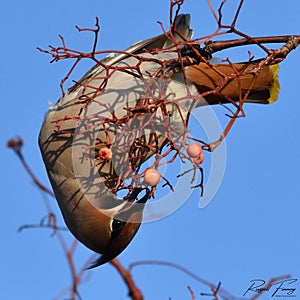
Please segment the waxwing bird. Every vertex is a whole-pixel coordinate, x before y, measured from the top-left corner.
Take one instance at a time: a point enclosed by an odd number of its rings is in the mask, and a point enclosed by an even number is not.
[[[112,151],[113,155],[106,160],[98,160],[93,164],[84,153],[85,149],[91,149],[91,145],[95,145],[95,141],[101,141],[95,153],[99,152],[107,141],[112,150],[118,144],[122,144],[124,127],[114,123],[103,123],[110,119],[125,120],[131,110],[139,107],[140,100],[144,94],[148,79],[154,80],[149,74],[154,74],[160,65],[157,61],[162,61],[179,58],[176,51],[160,51],[155,54],[148,53],[153,49],[163,49],[172,47],[172,42],[163,34],[156,37],[134,44],[123,53],[105,58],[88,72],[54,105],[50,107],[42,126],[39,137],[39,144],[48,175],[65,222],[72,234],[88,248],[102,255],[91,267],[100,266],[117,256],[125,249],[137,232],[142,221],[143,210],[150,194],[147,186],[133,189],[123,201],[119,200],[114,189],[120,180],[120,174],[127,174],[128,164],[128,153],[124,151]],[[172,95],[174,103],[169,99],[166,104],[170,126],[176,128],[174,134],[184,130],[183,121],[194,107],[228,102],[228,98],[238,101],[247,93],[247,101],[257,103],[270,103],[276,101],[278,92],[277,66],[267,66],[256,75],[246,74],[232,80],[217,93],[210,94],[196,99],[187,97],[187,93],[198,95],[214,89],[222,83],[223,78],[221,74],[233,74],[232,67],[228,64],[212,64],[213,68],[200,61],[199,64],[186,67],[180,72],[176,72],[168,82],[166,95]],[[193,32],[190,28],[190,15],[177,15],[174,21],[174,38],[179,41],[192,39]],[[106,66],[124,68],[139,64],[139,72],[136,68],[126,72],[116,69],[108,76]],[[141,114],[135,124],[131,119],[126,124],[132,133],[132,128],[140,130],[139,122],[148,117]],[[253,69],[257,62],[234,64],[237,70]],[[156,130],[160,139],[164,137],[164,127],[158,120]],[[138,167],[154,153],[149,152],[147,156],[134,162]],[[140,133],[148,141],[151,134],[149,127]],[[101,93],[95,93],[104,82],[105,90]],[[83,109],[84,99],[93,99]],[[252,82],[253,76],[257,77],[254,84]],[[178,98],[185,100],[175,103]],[[186,81],[182,71],[185,71]]]

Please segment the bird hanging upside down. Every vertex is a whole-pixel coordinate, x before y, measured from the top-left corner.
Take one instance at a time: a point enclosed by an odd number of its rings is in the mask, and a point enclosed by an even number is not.
[[[144,182],[143,187],[135,187],[123,201],[117,199],[116,187],[122,182],[121,174],[125,176],[133,168],[137,168],[156,152],[147,149],[146,155],[137,156],[133,163],[129,161],[129,150],[117,151],[116,145],[125,145],[124,129],[127,125],[129,134],[135,129],[149,144],[154,128],[141,126],[146,122],[150,122],[154,106],[159,102],[150,102],[149,98],[159,96],[160,104],[165,100],[164,106],[160,106],[160,111],[154,122],[158,133],[156,142],[161,148],[165,145],[163,137],[171,132],[167,130],[172,127],[172,134],[178,135],[185,130],[183,123],[194,108],[201,106],[238,101],[247,95],[247,102],[270,104],[276,100],[279,88],[277,75],[278,65],[266,66],[258,73],[251,72],[257,65],[256,61],[236,64],[208,64],[200,60],[198,64],[184,67],[162,82],[161,77],[155,75],[162,66],[161,62],[178,59],[178,51],[172,51],[172,42],[164,34],[135,44],[122,53],[115,56],[108,56],[84,75],[47,113],[39,135],[39,144],[48,175],[65,221],[69,229],[76,238],[87,247],[101,255],[91,267],[99,266],[109,261],[118,255],[125,249],[137,232],[142,221],[143,209],[150,195],[150,190]],[[190,16],[186,14],[175,17],[172,35],[178,41],[191,40],[193,32],[190,28]],[[110,151],[102,151],[100,157],[96,158],[93,164],[83,149],[97,153],[105,148]],[[220,89],[216,91],[223,83],[224,75],[236,73],[241,75],[232,78]],[[180,52],[182,57],[190,55],[185,46]],[[161,87],[150,96],[153,87],[158,85]],[[153,54],[149,53],[154,49],[165,49]],[[141,105],[141,100],[146,98],[148,105]],[[168,128],[163,124],[166,119]],[[135,112],[136,119],[131,118]],[[162,93],[162,85],[166,88]]]

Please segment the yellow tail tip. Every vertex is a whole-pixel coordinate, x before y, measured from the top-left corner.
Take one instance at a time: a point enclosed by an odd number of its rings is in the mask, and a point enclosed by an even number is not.
[[[276,102],[274,101],[278,100],[279,92],[280,88],[278,72],[279,70],[279,65],[277,64],[273,65],[272,65],[269,67],[271,72],[273,76],[273,83],[270,89],[270,98],[268,99],[268,103],[270,104]]]

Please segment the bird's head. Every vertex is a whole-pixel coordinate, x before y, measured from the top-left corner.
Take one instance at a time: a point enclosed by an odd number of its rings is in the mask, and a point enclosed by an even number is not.
[[[89,212],[89,220],[83,223],[84,225],[81,229],[78,237],[87,247],[102,255],[87,268],[90,269],[102,265],[119,255],[128,245],[137,233],[142,221],[143,211],[146,202],[149,198],[149,192],[147,191],[145,195],[139,200],[132,204],[128,200],[132,201],[136,198],[138,192],[135,191],[130,195],[130,199],[124,201],[113,209],[114,213],[109,214],[103,210],[95,209],[93,213]]]

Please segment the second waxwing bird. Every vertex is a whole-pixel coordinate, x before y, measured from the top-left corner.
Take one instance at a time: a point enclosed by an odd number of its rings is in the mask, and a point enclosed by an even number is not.
[[[172,42],[163,34],[156,37],[136,43],[121,54],[107,57],[85,74],[55,105],[50,107],[42,126],[39,137],[39,145],[49,178],[62,214],[67,226],[73,235],[88,248],[102,255],[91,267],[100,266],[120,254],[128,245],[139,229],[145,204],[149,197],[149,190],[146,186],[133,190],[125,201],[118,200],[117,195],[113,190],[120,181],[120,174],[125,174],[132,167],[128,162],[128,153],[124,151],[113,151],[125,138],[121,127],[116,123],[103,123],[110,119],[126,119],[132,109],[139,107],[140,99],[144,97],[146,83],[161,65],[155,61],[166,61],[178,57],[178,52],[160,51],[156,55],[148,52],[154,49],[170,49]],[[267,66],[255,75],[248,73],[232,80],[217,93],[202,98],[199,94],[215,89],[222,83],[223,78],[221,74],[233,74],[232,66],[225,64],[212,64],[213,68],[200,61],[198,65],[189,66],[173,75],[167,86],[166,94],[174,97],[166,102],[169,124],[174,130],[175,135],[185,130],[183,124],[191,110],[201,106],[228,102],[228,98],[238,101],[249,92],[247,101],[257,103],[270,103],[276,101],[279,87],[277,76],[278,66]],[[85,149],[90,149],[97,141],[101,141],[104,147],[105,142],[111,146],[113,158],[94,164],[84,154]],[[190,15],[177,15],[174,21],[174,38],[179,41],[192,39],[193,32],[190,28]],[[151,128],[140,129],[139,122],[149,120],[141,113],[135,124],[132,119],[126,124],[130,130],[141,130],[140,134],[149,142]],[[256,62],[234,64],[237,71],[255,67]],[[163,137],[166,129],[159,120],[156,127],[159,138]],[[150,152],[147,156],[134,162],[137,167],[154,154]],[[139,64],[139,73],[136,68],[124,73],[120,68],[127,68]],[[104,65],[112,67],[113,72],[107,76],[108,69],[103,67]],[[105,82],[105,88],[102,93],[95,93]],[[83,109],[84,99],[93,99]],[[188,93],[198,96],[197,99],[188,97]],[[258,77],[252,86],[253,76]],[[188,81],[184,81],[183,70]],[[147,192],[140,197],[142,190]],[[176,99],[185,99],[177,102]]]

